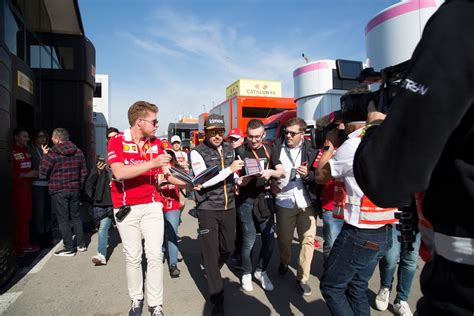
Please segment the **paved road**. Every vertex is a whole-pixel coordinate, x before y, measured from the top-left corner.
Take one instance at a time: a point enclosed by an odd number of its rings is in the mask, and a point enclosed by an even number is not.
[[[110,249],[112,253],[106,266],[94,267],[89,259],[95,254],[97,246],[97,235],[92,235],[87,253],[79,253],[74,257],[52,257],[54,249],[28,270],[19,271],[26,275],[20,279],[6,292],[0,296],[0,314],[9,315],[127,315],[129,304],[126,282],[124,257],[118,235],[115,230],[111,230]],[[227,315],[315,315],[322,316],[330,314],[319,291],[319,281],[322,271],[323,256],[321,250],[317,250],[313,259],[312,272],[309,283],[313,290],[312,296],[304,297],[297,292],[295,284],[295,268],[296,258],[292,261],[291,273],[281,278],[277,272],[278,261],[276,250],[269,271],[269,275],[275,286],[275,290],[270,293],[263,291],[256,282],[252,293],[245,293],[240,288],[238,273],[224,266],[222,272],[225,282],[226,295],[225,304]],[[183,213],[183,222],[180,228],[180,247],[184,260],[179,266],[182,272],[180,278],[171,279],[166,268],[164,277],[165,295],[164,306],[166,315],[210,315],[210,306],[205,302],[206,282],[200,269],[200,247],[196,236],[197,220],[188,215],[188,206]],[[422,264],[420,260],[415,282],[409,302],[413,310],[420,295],[418,279]],[[379,287],[378,270],[371,280],[369,293],[372,300]],[[383,312],[372,310],[372,315],[392,315],[393,310],[390,304],[389,311]],[[292,247],[297,252],[297,244]],[[392,292],[391,303],[395,299]],[[320,236],[321,227],[317,228]]]

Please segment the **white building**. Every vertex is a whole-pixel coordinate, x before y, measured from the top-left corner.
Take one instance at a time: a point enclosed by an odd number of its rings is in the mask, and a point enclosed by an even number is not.
[[[96,74],[95,79],[96,83],[93,100],[93,122],[95,126],[96,155],[98,155],[105,158],[107,153],[106,142],[106,132],[111,119],[110,114],[110,101],[109,76],[102,74]]]

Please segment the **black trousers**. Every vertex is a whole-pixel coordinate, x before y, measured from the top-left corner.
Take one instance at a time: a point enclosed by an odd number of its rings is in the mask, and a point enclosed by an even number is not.
[[[425,264],[420,279],[421,289],[424,296],[417,302],[417,311],[419,315],[474,315],[474,266],[461,264],[449,261],[442,257],[435,254],[432,260]]]
[[[74,251],[74,242],[73,244],[71,225],[74,230],[74,234],[76,235],[76,242],[77,246],[83,246],[85,245],[83,229],[83,224],[79,208],[79,202],[80,192],[58,192],[51,195],[51,200],[52,208],[56,215],[59,227],[63,240],[64,248],[68,251]]]
[[[223,281],[220,273],[220,269],[229,257],[234,249],[235,236],[236,232],[236,208],[229,210],[198,210],[199,229],[198,230],[203,259],[203,264],[206,270],[208,286],[211,301],[215,304],[222,300],[223,288]]]

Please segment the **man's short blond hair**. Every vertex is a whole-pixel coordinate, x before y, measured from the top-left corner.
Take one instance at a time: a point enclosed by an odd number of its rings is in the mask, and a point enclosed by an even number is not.
[[[54,136],[58,137],[60,141],[68,141],[69,139],[69,132],[64,128],[57,128],[53,130],[52,134],[53,138]]]
[[[159,112],[158,111],[158,107],[154,104],[144,101],[138,101],[131,105],[128,111],[128,119],[130,126],[134,125],[137,119],[146,117],[148,111],[155,113]]]

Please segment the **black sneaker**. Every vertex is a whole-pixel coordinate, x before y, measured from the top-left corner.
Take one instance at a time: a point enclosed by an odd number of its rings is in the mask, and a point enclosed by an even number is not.
[[[283,263],[280,263],[278,268],[278,272],[281,276],[286,275],[286,274],[288,271],[288,265]]]
[[[143,311],[143,299],[141,300],[132,300],[128,315],[131,316],[141,316]]]
[[[75,252],[71,250],[67,250],[63,248],[64,249],[59,250],[54,253],[54,256],[65,257],[70,257],[75,256],[76,253]]]
[[[152,316],[164,316],[164,314],[162,306],[149,306],[148,309],[149,315]]]
[[[302,295],[307,296],[311,295],[311,287],[306,283],[302,281],[297,281],[297,286]]]
[[[172,264],[171,266],[170,264],[170,270],[169,268],[170,276],[173,278],[178,278],[180,275],[180,271],[177,266],[176,264]]]

